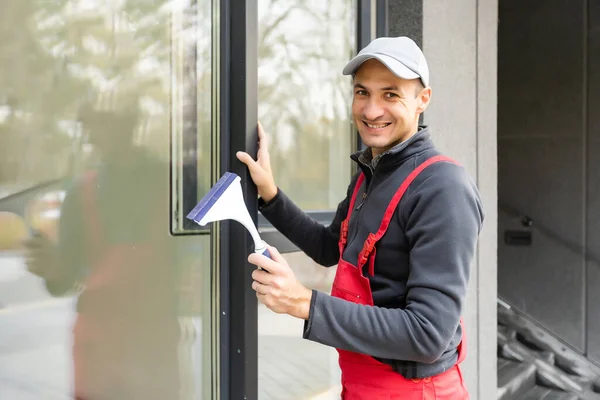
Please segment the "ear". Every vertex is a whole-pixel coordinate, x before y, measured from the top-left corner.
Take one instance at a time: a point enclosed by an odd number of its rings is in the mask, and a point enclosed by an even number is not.
[[[420,93],[418,94],[417,99],[418,104],[417,108],[417,112],[420,114],[424,112],[428,106],[430,102],[432,93],[432,91],[430,87],[425,87],[427,88],[422,89]]]

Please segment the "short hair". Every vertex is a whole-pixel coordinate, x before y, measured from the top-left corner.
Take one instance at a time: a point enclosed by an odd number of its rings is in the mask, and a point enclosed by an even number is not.
[[[417,79],[416,87],[415,92],[415,96],[418,96],[421,92],[421,91],[425,89],[425,85],[423,83],[421,79]]]

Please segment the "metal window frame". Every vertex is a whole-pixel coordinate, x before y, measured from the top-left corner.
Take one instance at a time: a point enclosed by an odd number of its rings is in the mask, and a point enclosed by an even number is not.
[[[257,193],[246,167],[236,159],[235,153],[242,149],[255,156],[257,149],[257,25],[258,21],[257,2],[250,0],[221,0],[220,14],[221,36],[220,53],[221,57],[220,124],[220,170],[236,173],[240,176],[246,204],[255,223],[257,219]],[[217,243],[220,271],[220,392],[220,399],[258,399],[258,360],[257,301],[252,287],[251,273],[253,269],[247,262],[247,255],[254,249],[248,231],[240,224],[226,221],[219,224]]]
[[[371,2],[377,0],[357,0],[357,31],[356,44],[357,52],[367,46],[372,39],[372,29],[371,25],[372,17],[372,9]],[[355,130],[355,137],[356,141],[355,148],[357,150],[364,150],[366,147],[362,141],[358,133]],[[357,171],[356,167],[353,171]]]
[[[376,0],[376,37],[384,37],[389,35],[389,31],[388,12],[387,13],[389,0]]]
[[[185,99],[192,103],[186,107],[197,111],[185,115],[185,121],[179,121],[175,126],[173,119],[176,113],[171,116],[169,132],[170,174],[169,178],[170,196],[169,223],[171,236],[202,235],[209,235],[211,231],[209,226],[202,227],[186,218],[185,216],[199,201],[198,171],[207,169],[205,165],[200,165],[197,156],[199,150],[197,105],[198,107],[197,91],[194,91],[194,99]],[[217,22],[212,22],[210,29],[212,37],[211,44],[211,70],[213,86],[211,90],[211,129],[210,133],[211,149],[214,153],[216,134],[218,107],[217,103],[219,87],[215,83],[218,78],[218,71],[219,41],[215,40],[220,28]],[[182,163],[182,155],[177,152],[178,148],[191,149],[194,153],[194,157],[189,157]],[[198,0],[191,0],[184,10],[176,12],[183,13],[195,9],[198,18]],[[218,13],[218,0],[211,0],[211,18]],[[182,105],[181,100],[176,103],[172,93],[170,103],[171,110]],[[198,47],[193,45],[193,65],[197,65],[198,55]],[[197,66],[193,71],[193,81],[197,83]],[[175,51],[173,40],[173,32],[171,32],[171,49]],[[210,178],[214,180],[214,169],[212,169]],[[176,68],[171,58],[171,70]],[[179,90],[189,90],[188,86]],[[209,164],[213,164],[212,156]],[[182,27],[175,27],[176,30]],[[194,31],[194,35],[199,33]],[[185,124],[191,122],[191,125]]]
[[[242,187],[247,206],[264,239],[282,252],[291,252],[299,250],[270,225],[257,211],[257,192],[245,166],[237,160],[235,153],[242,148],[253,156],[257,151],[257,72],[258,8],[256,0],[215,0],[220,2],[220,47],[220,72],[219,158],[218,167],[220,172],[229,171],[238,174],[242,179]],[[253,249],[253,243],[248,233],[241,224],[226,221],[213,225],[211,237],[213,244],[214,265],[218,267],[219,325],[219,369],[218,386],[214,392],[217,399],[237,399],[256,400],[258,396],[258,312],[256,296],[251,287],[251,274],[253,267],[247,263],[247,256]],[[360,48],[371,40],[371,11],[370,0],[357,0],[357,43]],[[329,224],[336,213],[332,210],[308,213],[322,224]],[[361,147],[361,143],[354,143],[355,149]]]

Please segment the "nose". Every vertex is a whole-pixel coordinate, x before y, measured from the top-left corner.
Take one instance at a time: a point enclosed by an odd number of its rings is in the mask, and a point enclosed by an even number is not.
[[[383,116],[384,114],[384,109],[375,99],[371,98],[366,103],[363,110],[364,117],[370,121],[374,121]]]

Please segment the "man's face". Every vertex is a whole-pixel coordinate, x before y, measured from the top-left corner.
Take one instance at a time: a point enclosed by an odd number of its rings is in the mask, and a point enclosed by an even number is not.
[[[407,139],[417,131],[419,115],[424,111],[429,102],[431,94],[431,88],[423,88],[419,79],[408,80],[397,77],[380,62],[375,59],[370,59],[362,64],[357,71],[354,78],[354,93],[352,105],[352,114],[354,123],[364,144],[372,149],[373,156],[378,155],[397,144]]]
[[[89,143],[95,146],[105,157],[111,155],[119,155],[132,146],[132,137],[134,126],[131,120],[123,118],[118,118],[110,113],[99,113],[92,118],[88,118],[85,122],[85,126],[88,130],[89,135],[88,138]]]

